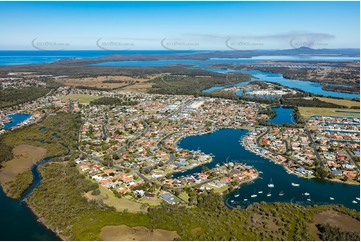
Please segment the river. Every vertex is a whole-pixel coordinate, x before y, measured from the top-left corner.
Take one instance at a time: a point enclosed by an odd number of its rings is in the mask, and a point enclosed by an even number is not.
[[[53,241],[60,240],[56,234],[49,230],[42,224],[38,222],[36,217],[28,206],[23,202],[19,200],[15,200],[6,196],[3,191],[0,185],[0,214],[2,215],[0,220],[1,234],[1,240],[6,241],[6,240],[13,241],[21,241],[38,240]]]
[[[3,231],[1,237],[2,240],[35,240],[56,241],[60,239],[54,232],[46,228],[44,225],[37,221],[37,218],[26,204],[24,200],[29,197],[34,190],[41,184],[42,178],[40,173],[38,170],[39,166],[48,162],[52,160],[55,157],[47,157],[40,161],[36,164],[32,166],[31,170],[34,179],[32,185],[22,194],[20,199],[17,200],[7,197],[0,186],[0,213],[2,214],[2,218],[0,221],[0,225]],[[62,145],[68,149],[67,155],[70,151],[63,143]]]
[[[355,209],[359,212],[359,202],[355,198],[360,196],[360,186],[326,181],[318,179],[310,179],[300,178],[295,175],[287,173],[283,167],[274,163],[268,159],[259,156],[254,153],[247,150],[240,143],[241,138],[248,134],[249,130],[233,129],[220,129],[215,132],[198,136],[191,136],[181,139],[178,144],[181,148],[192,150],[200,150],[208,154],[212,153],[214,157],[212,162],[204,165],[210,168],[214,167],[218,163],[222,163],[228,161],[239,162],[254,166],[257,170],[262,172],[259,178],[254,181],[254,183],[241,185],[239,189],[231,194],[226,195],[225,201],[232,206],[245,206],[251,203],[264,201],[267,202],[289,202],[302,205],[341,204],[349,208]],[[182,175],[187,175],[201,171],[201,166],[186,171],[183,173],[176,173],[173,177],[178,177]],[[268,188],[267,184],[271,182],[271,178],[274,185],[273,189]],[[301,185],[298,187],[292,186],[291,183],[295,183]],[[284,193],[284,196],[279,196],[280,191]],[[266,196],[268,192],[272,193],[270,197]],[[357,201],[357,204],[352,203],[353,199]],[[254,193],[258,197],[251,198]],[[309,196],[301,195],[308,192]],[[233,196],[239,194],[238,198]],[[331,196],[335,200],[330,200]]]
[[[201,68],[201,69],[210,71],[218,73],[227,73],[238,72],[255,76],[250,81],[260,80],[270,82],[277,83],[290,88],[294,88],[298,89],[318,95],[322,95],[326,96],[344,98],[360,98],[360,94],[355,94],[339,92],[329,91],[323,90],[320,83],[300,80],[292,79],[288,79],[284,78],[282,74],[261,71],[255,70],[237,70],[227,69],[227,70],[216,68]],[[203,92],[208,92],[222,89],[227,87],[236,86],[244,86],[250,82],[240,82],[240,83],[221,86],[213,87],[203,90]],[[242,93],[237,93],[237,95],[242,95]]]

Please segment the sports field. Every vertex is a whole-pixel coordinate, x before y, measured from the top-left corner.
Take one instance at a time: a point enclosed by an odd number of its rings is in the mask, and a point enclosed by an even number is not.
[[[298,107],[299,110],[302,115],[306,118],[308,118],[314,115],[329,116],[337,116],[350,117],[348,116],[354,117],[358,117],[361,115],[360,114],[357,109],[349,109],[329,108],[325,108],[307,107]]]
[[[323,98],[318,98],[319,100],[330,103],[339,105],[346,106],[349,108],[353,106],[357,106],[360,107],[360,102],[356,101],[349,100],[345,99],[339,99],[331,98],[321,97]]]

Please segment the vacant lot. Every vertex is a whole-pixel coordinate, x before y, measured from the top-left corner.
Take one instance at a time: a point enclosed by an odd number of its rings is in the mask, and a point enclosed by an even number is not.
[[[360,113],[351,113],[353,112],[357,112],[357,110],[353,109],[344,109],[330,108],[326,108],[306,107],[298,107],[299,110],[302,115],[306,118],[308,118],[314,115],[329,116],[346,116],[359,117],[360,115]],[[337,111],[345,111],[343,112],[335,112]]]
[[[171,241],[179,237],[176,231],[171,231],[159,229],[149,229],[143,226],[137,227],[131,227],[124,225],[120,225],[118,226],[106,226],[102,228],[100,236],[103,240],[114,241],[128,241],[132,240],[141,241]]]
[[[317,98],[320,100],[326,102],[335,104],[349,107],[349,108],[353,106],[357,106],[360,107],[360,103],[357,101],[355,101],[343,99],[326,98],[322,97],[323,98]]]
[[[4,184],[15,179],[16,175],[26,171],[30,169],[34,163],[38,162],[46,153],[46,148],[37,147],[29,145],[17,145],[13,150],[14,158],[11,160],[3,163],[3,167],[0,172],[0,180],[1,184]]]
[[[152,85],[151,83],[143,82],[141,83],[139,83],[132,85],[127,86],[121,89],[124,91],[135,92],[146,92],[151,89]]]
[[[316,240],[320,240],[319,236],[318,235],[318,230],[316,226],[318,224],[329,224],[332,226],[337,227],[342,230],[346,232],[355,232],[360,233],[360,221],[358,221],[347,215],[342,214],[332,210],[328,210],[317,214],[313,217],[314,222],[310,225],[310,230],[311,234]]]
[[[98,77],[74,78],[70,78],[62,79],[57,82],[59,82],[67,86],[74,86],[72,87],[80,86],[84,86],[103,89],[115,89],[123,87],[135,82],[141,82],[139,83],[146,81],[145,79],[129,77],[130,76],[100,76]]]
[[[61,97],[62,100],[70,100],[68,99],[75,101],[73,100],[77,100],[82,104],[88,104],[92,101],[100,98],[103,96],[94,96],[86,94],[69,94],[71,95],[66,95]]]
[[[111,191],[106,188],[102,186],[99,186],[100,194],[96,196],[92,195],[91,196],[91,192],[86,193],[85,196],[88,200],[100,200],[105,204],[109,206],[114,207],[118,211],[122,211],[126,210],[129,212],[145,212],[147,211],[145,207],[141,209],[141,204],[130,200],[125,198],[117,198]]]

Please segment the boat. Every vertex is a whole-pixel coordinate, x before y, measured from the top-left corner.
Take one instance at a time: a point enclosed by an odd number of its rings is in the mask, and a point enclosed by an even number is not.
[[[307,201],[311,201],[310,195],[307,199]]]
[[[234,200],[229,201],[232,203],[234,203]]]
[[[308,196],[311,195],[307,192],[302,195]]]
[[[254,194],[250,196],[252,197],[251,198],[257,197],[257,195],[255,191],[254,190]]]
[[[332,197],[330,197],[330,200],[334,200],[334,198]]]
[[[233,196],[235,197],[239,197],[241,195],[238,193]]]
[[[272,179],[271,177],[270,182],[268,185],[269,188],[273,188],[274,186],[273,182],[272,184]]]
[[[3,123],[11,123],[12,122],[12,118],[8,117],[6,117],[3,119]]]
[[[264,192],[262,191],[258,191],[259,194],[262,194]]]
[[[299,187],[301,185],[296,183],[291,183],[291,185],[295,187]]]
[[[355,204],[358,202],[354,200],[351,202]]]
[[[267,197],[270,197],[271,195],[271,193],[269,193],[268,192]]]
[[[360,201],[360,198],[358,197],[355,198],[359,201]]]
[[[284,194],[282,190],[279,194],[279,196],[283,196]]]
[[[244,201],[248,201],[248,199],[244,199]]]

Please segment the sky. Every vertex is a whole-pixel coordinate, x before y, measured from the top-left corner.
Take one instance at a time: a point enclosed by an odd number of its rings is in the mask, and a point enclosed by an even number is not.
[[[86,49],[95,50],[195,50],[260,49],[286,49],[302,47],[319,48],[359,48],[360,42],[360,2],[0,2],[0,50],[81,50]]]

